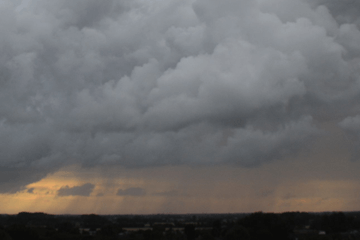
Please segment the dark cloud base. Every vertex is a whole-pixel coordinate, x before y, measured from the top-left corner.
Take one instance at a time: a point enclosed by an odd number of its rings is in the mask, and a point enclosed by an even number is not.
[[[95,185],[90,183],[87,183],[80,186],[76,186],[72,187],[67,186],[60,188],[57,192],[58,196],[62,197],[67,196],[90,196],[90,195],[95,187]]]

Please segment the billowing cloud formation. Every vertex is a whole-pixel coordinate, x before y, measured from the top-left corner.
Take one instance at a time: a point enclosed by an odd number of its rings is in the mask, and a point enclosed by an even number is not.
[[[90,183],[86,183],[86,184],[79,186],[70,187],[68,186],[63,187],[58,190],[58,196],[89,196],[92,192],[95,186],[95,185]]]
[[[9,181],[5,176],[0,183],[0,192],[16,191],[23,186],[39,179],[62,166],[75,163],[90,166],[110,164],[132,167],[183,164],[214,164],[229,163],[241,166],[254,166],[292,154],[305,147],[318,132],[314,122],[344,118],[354,113],[359,95],[360,37],[358,18],[347,1],[267,0],[223,0],[175,0],[135,1],[113,0],[98,1],[44,0],[0,1],[0,52],[0,171],[29,171],[28,175],[18,174]]]
[[[141,188],[133,187],[134,188],[120,189],[117,191],[117,196],[143,196],[147,193],[146,192],[145,190]]]

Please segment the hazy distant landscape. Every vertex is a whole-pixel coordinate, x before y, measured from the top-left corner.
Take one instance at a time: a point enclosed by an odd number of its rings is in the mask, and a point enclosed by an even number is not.
[[[33,213],[23,212],[16,215],[0,215],[0,240],[49,240],[74,239],[135,240],[262,240],[274,239],[279,240],[353,240],[360,239],[360,212],[325,212],[321,213],[289,212],[279,214],[258,212],[245,214],[165,214],[143,215],[51,215],[43,213]]]

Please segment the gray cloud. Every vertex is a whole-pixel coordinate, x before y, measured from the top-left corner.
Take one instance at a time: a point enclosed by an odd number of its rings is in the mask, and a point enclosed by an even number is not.
[[[26,185],[30,184],[28,183],[36,182],[47,176],[46,175],[47,171],[43,170],[41,171],[35,172],[31,169],[27,169],[23,167],[19,166],[14,166],[16,167],[4,167],[0,168],[0,193],[14,193],[21,190],[24,190]],[[20,166],[24,163],[19,163]]]
[[[349,117],[346,118],[338,124],[344,130],[349,141],[352,152],[352,156],[353,160],[358,160],[360,155],[360,115],[355,115],[357,116]]]
[[[146,191],[144,189],[136,187],[132,187],[134,188],[120,189],[118,190],[116,195],[119,196],[142,196],[146,195]]]
[[[90,195],[95,187],[95,185],[90,183],[87,183],[80,186],[76,186],[72,187],[67,186],[60,188],[57,192],[59,197],[60,196],[90,196]]]
[[[342,128],[352,133],[359,133],[360,131],[360,115],[357,115],[353,117],[348,117],[338,124],[342,127]]]
[[[114,0],[98,1],[42,0],[0,1],[0,52],[0,166],[10,172],[22,172],[19,167],[27,169],[28,175],[17,174],[17,178],[1,177],[0,192],[16,191],[63,166],[74,164],[89,166],[111,164],[133,167],[185,164],[197,165],[226,163],[251,168],[293,154],[307,146],[320,133],[315,125],[325,119],[336,120],[352,116],[358,105],[360,64],[360,36],[358,19],[349,1],[264,0],[250,1],[225,0],[220,3],[215,0],[126,1]]]
[[[340,23],[354,23],[358,25],[359,27],[360,21],[359,15],[360,13],[360,5],[358,1],[350,0],[343,0],[345,1],[337,0],[316,0],[314,4],[318,4],[324,5],[329,9],[336,20]]]

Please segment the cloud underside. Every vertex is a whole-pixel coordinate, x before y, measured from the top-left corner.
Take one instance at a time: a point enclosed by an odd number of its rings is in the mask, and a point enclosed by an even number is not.
[[[1,177],[0,192],[14,191],[66,165],[77,164],[89,166],[109,165],[136,167],[186,164],[193,165],[216,164],[232,164],[243,167],[255,167],[267,162],[290,156],[307,147],[320,132],[317,127],[323,121],[335,121],[348,133],[354,135],[354,145],[358,141],[360,133],[358,119],[352,120],[358,110],[360,62],[360,23],[356,8],[347,1],[266,0],[223,0],[182,0],[132,1],[110,0],[99,1],[43,0],[26,0],[20,1],[0,0],[0,93],[0,170],[19,172],[27,170],[28,174],[17,174],[15,178]],[[72,192],[71,188],[64,188],[63,192]]]
[[[57,191],[57,195],[62,197],[67,196],[90,196],[95,186],[96,185],[89,183],[87,183],[80,186],[76,186],[72,187],[66,186],[61,188]]]

